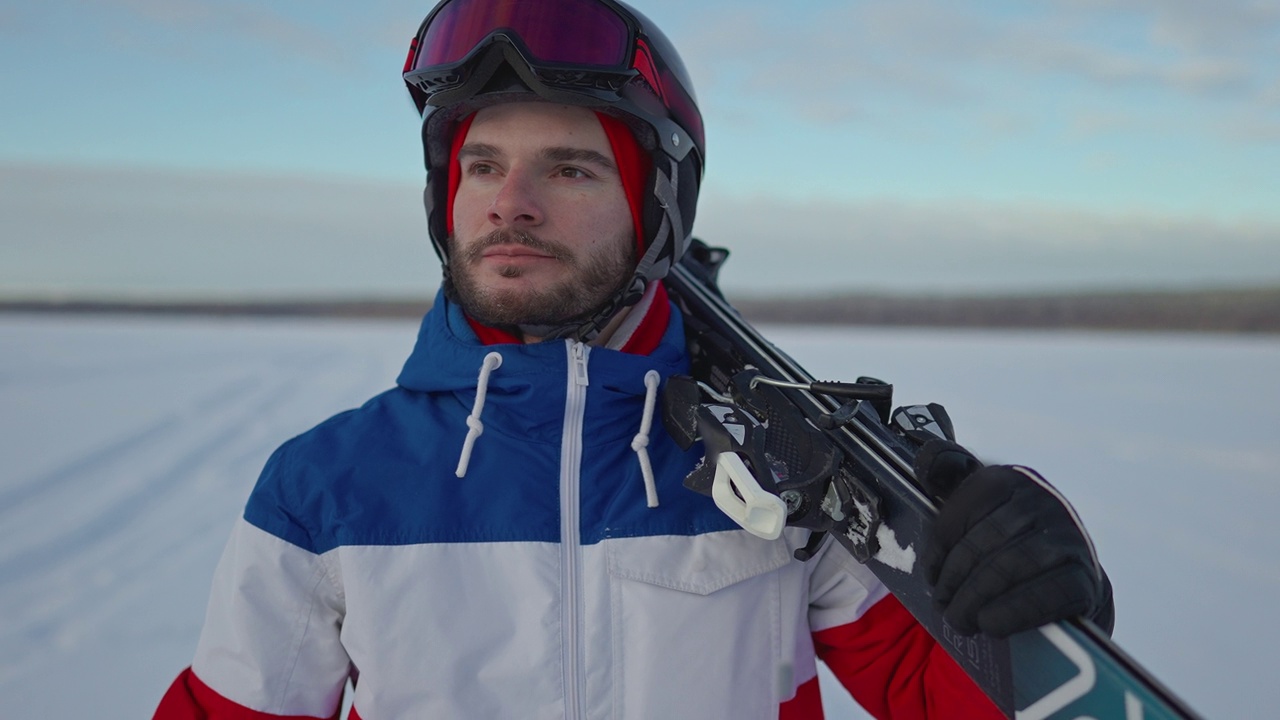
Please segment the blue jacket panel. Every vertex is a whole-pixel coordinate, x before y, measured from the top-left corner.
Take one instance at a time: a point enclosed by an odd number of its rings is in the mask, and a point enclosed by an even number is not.
[[[287,442],[270,459],[246,508],[245,518],[255,526],[316,554],[344,545],[528,541],[560,541],[561,458],[567,387],[570,381],[570,342],[552,341],[529,345],[481,345],[459,308],[440,295],[422,323],[417,342],[395,387]],[[648,509],[639,462],[631,443],[641,423],[645,397],[644,374],[652,368],[663,378],[688,371],[683,322],[675,311],[659,347],[648,357],[599,348],[590,348],[580,479],[581,542],[588,545],[609,537],[700,534],[737,527],[708,499],[683,488],[682,481],[703,455],[700,446],[681,452],[655,417],[648,447],[662,504]],[[466,437],[484,356],[499,352],[503,363],[491,373],[480,417],[484,429],[476,441],[465,478],[453,474]]]

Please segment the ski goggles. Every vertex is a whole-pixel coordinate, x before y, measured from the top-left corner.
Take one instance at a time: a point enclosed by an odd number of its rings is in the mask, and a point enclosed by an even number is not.
[[[629,105],[627,83],[638,75],[643,75],[664,106],[664,115],[675,117],[702,144],[701,118],[693,101],[650,50],[639,22],[626,7],[608,0],[444,0],[426,17],[410,46],[403,77],[421,114],[430,105],[446,105],[467,100],[479,92],[503,59],[537,88],[531,88],[550,99],[571,102],[584,97],[597,103]],[[655,110],[651,101],[642,104]]]

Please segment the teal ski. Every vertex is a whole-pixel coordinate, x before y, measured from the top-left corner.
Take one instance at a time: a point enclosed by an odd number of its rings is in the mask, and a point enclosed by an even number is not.
[[[919,444],[908,435],[901,418],[914,414],[891,411],[892,386],[866,377],[852,383],[818,382],[788,356],[770,343],[722,297],[716,285],[717,270],[728,253],[696,242],[664,282],[686,317],[694,377],[669,380],[664,396],[664,419],[673,437],[686,445],[733,413],[747,413],[759,421],[766,439],[745,441],[767,443],[770,461],[783,465],[787,481],[771,488],[772,497],[758,497],[734,485],[730,513],[744,525],[789,523],[814,530],[809,547],[796,553],[802,561],[830,536],[868,566],[915,617],[939,641],[1008,717],[1020,720],[1190,720],[1200,717],[1086,619],[1057,623],[1001,640],[981,635],[966,638],[951,630],[933,606],[928,585],[914,561],[915,548],[922,548],[937,512],[934,501],[917,487],[911,467]],[[707,462],[685,482],[690,488],[712,495],[716,468]],[[740,434],[717,442],[732,444],[744,442]],[[742,488],[761,486],[746,477]]]

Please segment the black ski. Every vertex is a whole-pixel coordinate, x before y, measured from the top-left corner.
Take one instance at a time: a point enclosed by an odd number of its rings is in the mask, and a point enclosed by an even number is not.
[[[915,549],[923,547],[937,511],[935,502],[916,486],[911,465],[923,433],[951,436],[949,421],[937,405],[892,410],[892,386],[867,377],[852,383],[821,383],[767,340],[720,295],[715,278],[727,253],[697,242],[664,281],[686,318],[694,378],[672,378],[664,395],[664,418],[669,431],[683,445],[702,439],[708,458],[685,482],[693,490],[720,497],[721,507],[758,535],[780,530],[780,523],[812,529],[812,542],[796,556],[805,560],[829,535],[867,565],[929,632],[941,643],[1006,715],[1019,720],[1154,720],[1199,717],[1087,620],[1056,623],[1002,641],[985,636],[963,637],[950,629],[933,607],[928,586],[915,562]]]

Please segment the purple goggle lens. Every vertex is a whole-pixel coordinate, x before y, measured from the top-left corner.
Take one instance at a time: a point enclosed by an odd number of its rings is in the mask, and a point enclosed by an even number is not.
[[[596,0],[560,0],[548,3],[535,0],[453,0],[440,7],[423,25],[416,42],[417,55],[406,70],[412,72],[458,63],[468,56],[483,40],[496,30],[507,30],[521,41],[535,62],[568,65],[605,70],[628,70],[634,43],[634,33],[624,18]]]

